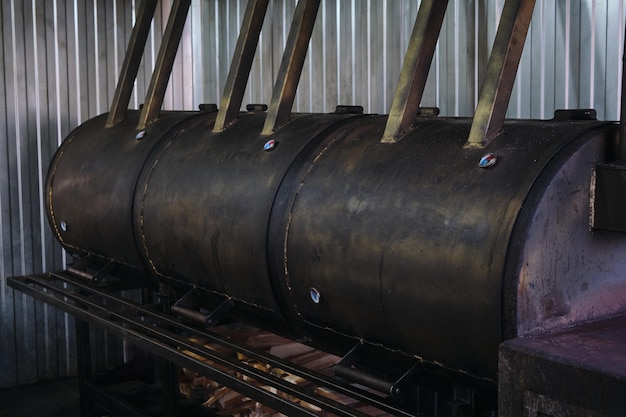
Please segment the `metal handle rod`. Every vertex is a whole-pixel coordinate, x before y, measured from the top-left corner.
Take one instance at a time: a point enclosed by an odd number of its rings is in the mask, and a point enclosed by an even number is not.
[[[622,56],[622,96],[620,102],[619,133],[619,159],[623,162],[621,163],[626,163],[626,27],[625,25],[624,34],[624,52]]]
[[[170,13],[165,31],[159,51],[146,98],[142,110],[137,128],[139,130],[145,129],[146,126],[158,119],[167,86],[180,41],[190,4],[191,0],[175,0]]]
[[[158,0],[143,0],[140,5],[137,14],[137,19],[133,28],[114,95],[111,105],[106,124],[107,128],[115,125],[123,120],[125,116],[139,68],[141,60]]]
[[[409,131],[417,116],[422,97],[447,6],[449,0],[423,0],[420,6],[402,68],[400,77],[381,142],[386,143],[395,143],[401,138],[403,134]]]
[[[477,107],[474,116],[466,147],[483,147],[501,132],[517,72],[527,33],[533,11],[535,0],[506,0],[503,9],[499,25],[487,68]]]
[[[246,9],[242,23],[240,32],[227,78],[219,109],[213,131],[218,132],[223,130],[228,126],[237,120],[248,80],[253,60],[257,47],[269,1],[270,0],[249,0]]]
[[[320,0],[299,0],[294,15],[278,74],[270,104],[263,128],[262,134],[269,135],[288,122],[295,97],[295,94],[302,70],[320,3]]]

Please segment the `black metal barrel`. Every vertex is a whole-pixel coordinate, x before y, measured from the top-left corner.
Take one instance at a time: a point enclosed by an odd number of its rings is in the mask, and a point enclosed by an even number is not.
[[[292,121],[271,135],[261,135],[265,114],[242,114],[238,122],[222,132],[213,133],[214,114],[166,113],[137,141],[133,114],[116,127],[104,129],[102,117],[86,123],[69,137],[54,158],[48,181],[49,214],[53,227],[66,250],[128,265],[161,281],[194,286],[232,300],[251,322],[280,321],[339,354],[346,340],[362,341],[482,378],[496,379],[497,349],[502,340],[539,329],[545,317],[527,312],[546,300],[543,292],[524,299],[530,279],[523,271],[541,264],[519,238],[541,243],[541,212],[571,208],[572,201],[547,201],[557,179],[579,190],[576,204],[588,203],[590,174],[596,160],[604,158],[616,125],[594,121],[507,121],[502,135],[483,148],[465,147],[471,124],[471,119],[419,118],[414,130],[397,143],[380,143],[387,117],[342,114],[293,115]],[[579,295],[564,279],[546,284],[546,294],[562,294],[552,300],[559,306]],[[581,318],[572,309],[558,316],[558,325]],[[567,242],[567,231],[546,228],[546,233]],[[612,262],[615,269],[626,268],[621,260],[600,259],[583,265]],[[587,222],[589,214],[581,211],[576,216],[576,232]],[[559,263],[558,247],[543,255]],[[608,279],[605,291],[613,289]]]

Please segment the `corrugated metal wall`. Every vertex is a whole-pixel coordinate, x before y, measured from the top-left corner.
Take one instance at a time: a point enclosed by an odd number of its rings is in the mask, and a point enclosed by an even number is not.
[[[0,0],[0,361],[0,388],[75,374],[73,319],[6,287],[5,277],[62,268],[66,257],[49,234],[42,196],[46,170],[53,153],[70,130],[85,120],[107,110],[139,0]],[[538,0],[509,110],[509,117],[550,118],[555,108],[595,107],[600,118],[618,119],[625,0]],[[320,9],[293,111],[330,112],[338,104],[362,104],[367,112],[387,113],[420,1],[416,0],[324,0]],[[440,106],[442,115],[471,116],[504,0],[450,0],[423,102],[425,106]],[[195,109],[199,103],[219,103],[246,0],[192,0],[192,6],[164,105],[165,109]],[[270,4],[244,103],[268,103],[296,0],[274,0]],[[136,109],[143,100],[171,2],[163,0],[155,18],[131,106]],[[123,357],[120,344],[101,333],[94,334],[98,367],[116,363]]]
[[[624,18],[624,0],[538,0],[535,9],[509,111],[509,117],[550,118],[556,108],[595,107],[600,118],[617,119],[619,105],[618,86],[620,82]],[[331,112],[337,103],[363,105],[367,112],[388,113],[401,66],[419,4],[418,0],[327,0],[322,2],[293,111]],[[422,105],[439,107],[443,116],[472,116],[504,0],[450,0]],[[194,105],[204,102],[218,103],[236,40],[235,29],[243,16],[245,0],[210,0],[196,3],[192,23],[192,49],[196,59],[192,65]],[[272,1],[266,20],[246,97],[247,102],[270,102],[272,82],[277,71],[296,0]]]

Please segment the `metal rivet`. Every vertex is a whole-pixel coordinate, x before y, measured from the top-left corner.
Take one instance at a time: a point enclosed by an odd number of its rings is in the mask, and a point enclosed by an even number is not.
[[[276,146],[276,141],[274,140],[268,140],[270,141],[266,142],[263,148],[265,152],[273,150]]]
[[[497,160],[497,156],[493,154],[490,153],[485,155],[480,159],[479,164],[478,164],[480,168],[487,168],[492,166],[496,164]]]
[[[319,290],[313,287],[310,287],[310,295],[311,299],[315,304],[319,304],[321,300],[321,294]]]
[[[139,132],[136,135],[136,140],[140,140],[144,137],[146,132],[144,131],[146,130],[143,130]]]
[[[65,221],[61,221],[60,223],[60,227],[63,232],[66,232],[67,230],[67,223]]]

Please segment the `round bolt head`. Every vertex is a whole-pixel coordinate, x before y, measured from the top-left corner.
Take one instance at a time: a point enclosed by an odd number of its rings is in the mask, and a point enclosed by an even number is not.
[[[65,221],[61,221],[60,224],[60,229],[64,232],[68,231],[67,230],[67,223]]]
[[[311,300],[316,304],[319,304],[321,300],[321,292],[317,289],[311,286],[309,292]]]
[[[139,131],[136,135],[136,140],[142,140],[146,133],[145,130],[143,130]]]
[[[274,140],[268,140],[270,141],[266,142],[263,148],[266,152],[273,150],[276,146],[276,141]]]
[[[478,164],[480,168],[487,168],[492,166],[496,164],[497,160],[497,156],[493,154],[490,153],[485,155],[480,159],[479,164]]]

